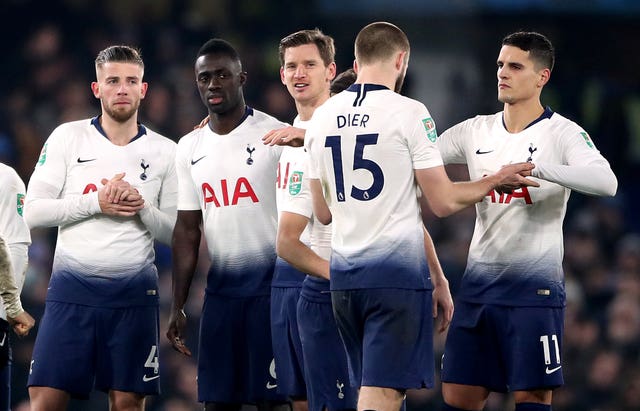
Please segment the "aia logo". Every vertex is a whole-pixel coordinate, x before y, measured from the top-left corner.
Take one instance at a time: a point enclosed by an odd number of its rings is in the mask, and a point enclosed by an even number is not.
[[[522,187],[511,192],[513,193],[507,194],[505,193],[499,194],[494,190],[490,191],[487,195],[490,199],[491,203],[506,204],[510,204],[513,199],[522,199],[527,204],[533,204],[532,200],[527,187]]]
[[[216,189],[213,188],[211,184],[204,182],[201,187],[203,195],[204,206],[205,210],[209,203],[211,203],[217,207],[237,205],[241,198],[248,198],[254,203],[258,203],[259,200],[248,179],[244,177],[240,177],[235,183],[231,183],[224,179],[219,182],[219,186],[216,185]],[[233,185],[233,191],[231,191],[231,185]]]

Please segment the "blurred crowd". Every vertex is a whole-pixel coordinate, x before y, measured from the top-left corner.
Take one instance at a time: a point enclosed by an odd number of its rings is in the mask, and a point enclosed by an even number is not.
[[[192,63],[198,47],[210,37],[224,37],[238,48],[250,79],[244,91],[248,104],[286,121],[292,121],[296,110],[278,75],[277,45],[280,38],[298,29],[318,27],[337,39],[339,71],[351,64],[351,45],[357,28],[368,21],[343,24],[313,13],[314,1],[301,4],[283,0],[278,7],[250,1],[161,0],[104,2],[99,7],[88,1],[33,2],[8,0],[0,32],[4,57],[0,71],[0,161],[13,166],[27,183],[45,139],[59,123],[95,116],[100,111],[88,85],[95,77],[93,61],[98,51],[116,42],[140,47],[146,64],[145,79],[151,85],[141,108],[142,123],[176,141],[207,115],[196,92]],[[489,32],[503,34],[517,28],[548,29],[558,49],[558,66],[542,101],[586,128],[621,180],[617,197],[597,200],[573,193],[565,222],[565,266],[567,293],[563,370],[566,384],[554,394],[555,411],[640,411],[640,220],[633,204],[640,199],[633,175],[640,163],[640,82],[633,68],[632,53],[620,54],[613,62],[607,58],[631,43],[640,29],[623,24],[616,44],[601,35],[588,44],[571,27],[581,27],[581,20],[557,22],[547,17],[537,27],[525,18],[515,25],[497,17]],[[164,338],[171,292],[171,252],[166,246],[157,246],[161,299],[161,347],[162,396],[148,400],[147,410],[179,411],[201,409],[196,400],[196,359],[183,357],[170,349]],[[448,106],[445,120],[437,125],[440,131],[472,114],[496,112],[493,66],[479,68],[480,84],[463,85],[450,79],[450,93],[456,96],[455,104],[444,104],[412,90],[424,68],[410,63],[406,93],[430,106]],[[425,222],[430,230],[454,294],[463,271],[474,222],[473,208],[441,220],[425,212]],[[23,302],[37,320],[42,316],[55,243],[56,230],[34,230]],[[13,341],[13,410],[29,410],[26,383],[36,328],[28,338]],[[187,312],[190,332],[187,344],[196,352],[198,321],[207,265],[203,252],[198,273],[193,283]],[[442,401],[439,388],[408,392],[408,410],[438,410]],[[472,41],[471,61],[494,62],[501,36],[497,35],[481,46]],[[72,401],[70,409],[78,411],[104,408],[104,395],[96,392],[88,402]],[[508,396],[492,394],[487,411],[514,409]],[[414,19],[405,21],[414,50],[429,45],[412,33],[421,33]],[[436,365],[443,350],[445,335],[436,336]],[[454,166],[448,169],[452,178],[464,178],[464,171]],[[621,21],[599,20],[605,31]],[[456,95],[466,90],[478,88],[474,98]],[[35,7],[42,17],[33,18]],[[461,40],[450,38],[452,47]],[[438,122],[438,112],[431,111]]]

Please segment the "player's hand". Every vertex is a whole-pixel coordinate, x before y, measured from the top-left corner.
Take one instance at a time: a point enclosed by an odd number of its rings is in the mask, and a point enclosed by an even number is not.
[[[307,130],[291,126],[290,126],[279,129],[271,130],[262,138],[263,144],[272,146],[277,145],[288,145],[294,147],[301,147],[304,143],[304,139],[306,131]]]
[[[444,280],[435,285],[432,294],[432,315],[435,320],[438,316],[438,307],[440,307],[442,311],[442,316],[437,331],[440,333],[444,332],[449,326],[453,316],[454,306],[448,282],[445,278]]]
[[[125,175],[125,172],[116,174],[110,181],[104,178],[100,181],[103,185],[104,192],[106,196],[107,201],[114,203],[118,203],[122,200],[125,200],[130,194],[137,193],[137,189],[131,186],[131,184],[123,179]]]
[[[14,331],[19,337],[23,337],[28,335],[31,328],[35,325],[35,320],[28,312],[24,311],[13,318],[9,317],[7,319],[9,323],[12,327]]]
[[[186,328],[187,319],[184,310],[180,309],[172,309],[169,320],[168,330],[167,331],[166,336],[169,340],[172,347],[177,351],[187,356],[192,356],[191,352],[185,344],[183,336],[184,331]]]
[[[144,200],[137,190],[123,179],[125,173],[118,173],[110,181],[104,178],[101,180],[103,187],[98,192],[98,197],[99,203],[102,213],[109,215],[127,217],[133,216],[144,207]]]
[[[539,183],[526,177],[531,176],[531,170],[536,166],[530,162],[523,162],[521,163],[509,164],[502,167],[495,175],[499,178],[499,182],[494,189],[500,194],[505,193],[509,194],[513,192],[513,190],[526,186],[535,187],[539,187]]]
[[[204,127],[207,125],[211,117],[207,116],[197,125],[193,128],[194,130],[203,128]]]

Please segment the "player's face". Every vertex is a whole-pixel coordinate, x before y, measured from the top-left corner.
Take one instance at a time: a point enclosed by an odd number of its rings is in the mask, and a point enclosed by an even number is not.
[[[127,121],[136,115],[141,100],[145,97],[148,85],[142,81],[143,73],[143,68],[135,63],[109,62],[102,65],[96,69],[97,81],[92,83],[91,87],[95,97],[100,99],[103,113],[118,122],[123,123]]]
[[[307,44],[299,46],[287,48],[284,53],[284,64],[280,71],[282,83],[286,86],[290,94],[297,103],[308,103],[313,104],[314,101],[323,101],[329,97],[329,89],[331,80],[335,77],[336,71],[336,66],[333,62],[326,66],[320,55],[318,48],[315,44]]]
[[[506,45],[501,48],[497,61],[498,97],[499,101],[506,104],[513,104],[539,97],[542,85],[545,84],[541,80],[543,70],[537,70],[534,63],[529,57],[529,52],[514,46],[508,46]]]
[[[246,81],[246,73],[242,71],[241,65],[239,61],[235,60],[224,54],[209,54],[198,57],[195,63],[195,73],[197,86],[202,102],[208,109],[210,113],[223,114],[231,111],[243,102],[242,87]]]

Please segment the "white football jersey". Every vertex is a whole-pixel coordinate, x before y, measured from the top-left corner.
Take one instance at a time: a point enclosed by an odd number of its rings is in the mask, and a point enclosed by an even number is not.
[[[175,209],[177,193],[177,182],[174,159],[176,143],[140,125],[138,134],[127,146],[119,146],[112,143],[103,133],[98,120],[94,118],[62,124],[53,131],[45,143],[29,183],[25,208],[27,212],[26,221],[33,227],[33,221],[43,221],[40,225],[59,226],[54,262],[54,270],[70,271],[85,276],[129,276],[154,262],[154,237],[137,215],[133,217],[116,217],[100,213],[97,193],[103,178],[110,179],[118,173],[125,173],[124,179],[139,191],[145,201],[161,209]],[[48,206],[38,206],[38,214],[28,210],[35,199]]]
[[[488,193],[484,200],[476,204],[476,221],[466,269],[458,298],[473,302],[539,306],[563,306],[565,298],[562,264],[563,254],[563,236],[562,225],[571,189],[552,182],[534,178],[541,187],[524,187],[509,194]],[[526,161],[543,164],[581,166],[597,163],[608,164],[595,147],[587,133],[575,123],[548,109],[538,120],[519,133],[508,133],[503,123],[502,113],[480,116],[467,120],[445,131],[438,139],[437,143],[445,163],[467,163],[471,180],[475,180],[499,170],[502,165]]]
[[[21,290],[28,261],[28,246],[31,242],[30,232],[28,227],[23,218],[23,209],[26,190],[24,183],[14,169],[0,162],[0,236],[6,243],[11,261],[15,282],[18,288],[18,296]],[[0,304],[0,318],[6,319],[6,313],[3,304]]]
[[[425,257],[422,224],[418,203],[414,169],[432,168],[443,164],[435,144],[436,136],[435,125],[426,107],[419,102],[400,95],[382,86],[369,84],[354,84],[343,92],[331,98],[316,110],[306,134],[305,143],[311,158],[310,177],[320,179],[332,217],[331,289],[378,288],[383,287],[420,289],[431,288]]]
[[[0,162],[0,236],[4,239],[7,244],[20,243],[31,244],[30,231],[23,218],[23,210],[26,191],[25,185],[14,169]]]
[[[204,232],[212,264],[208,278],[207,291],[228,295],[248,296],[257,295],[268,295],[276,257],[275,246],[277,223],[276,192],[274,188],[278,162],[283,147],[265,146],[261,139],[268,131],[288,126],[272,117],[255,109],[247,108],[247,115],[241,124],[227,135],[218,135],[207,126],[194,130],[179,141],[176,162],[179,183],[178,210],[202,210]]]
[[[303,185],[305,168],[307,161],[306,149],[303,147],[298,147],[284,146],[278,163],[276,187],[276,195],[278,211],[279,214],[284,211],[299,214],[307,218],[311,218],[313,212],[309,191],[304,189]],[[300,240],[308,246],[310,242],[310,227],[308,224],[301,235]],[[295,127],[306,129],[309,121],[303,121],[296,117],[293,124]],[[293,201],[299,198],[310,200],[308,201]]]

